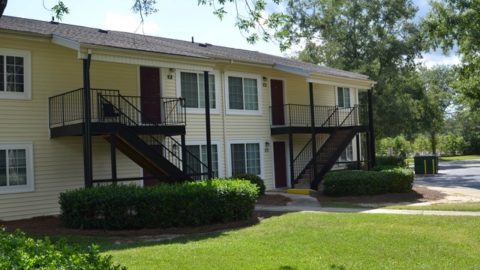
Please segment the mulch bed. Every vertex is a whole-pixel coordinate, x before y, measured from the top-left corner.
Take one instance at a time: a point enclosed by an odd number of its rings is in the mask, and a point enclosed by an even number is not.
[[[364,204],[371,204],[394,203],[414,203],[432,201],[443,199],[446,195],[438,191],[432,190],[425,187],[414,187],[412,191],[408,193],[394,193],[378,195],[366,196],[353,196],[335,197],[331,197],[318,193],[317,199],[321,202],[340,202]]]
[[[46,216],[20,220],[10,221],[0,221],[0,227],[4,227],[9,233],[19,229],[28,234],[41,235],[50,235],[54,236],[69,235],[89,236],[100,237],[132,237],[143,236],[166,235],[182,235],[208,233],[211,232],[222,231],[230,229],[248,227],[257,224],[264,215],[260,215],[255,212],[250,219],[243,221],[225,223],[221,223],[195,227],[170,228],[164,229],[150,229],[128,230],[100,230],[94,229],[90,230],[72,229],[63,227],[58,217],[56,216]]]
[[[287,205],[287,203],[291,201],[291,199],[285,196],[277,194],[266,194],[257,199],[257,204],[275,206],[283,206]]]

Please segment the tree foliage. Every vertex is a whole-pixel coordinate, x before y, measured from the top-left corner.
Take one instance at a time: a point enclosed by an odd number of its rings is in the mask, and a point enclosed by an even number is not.
[[[458,47],[458,51],[462,58],[462,62],[458,70],[459,80],[456,86],[463,95],[464,101],[477,110],[480,105],[480,5],[480,1],[474,0],[435,0],[431,2],[432,8],[430,12],[424,19],[422,25],[427,37],[427,44],[432,48],[440,48],[447,52]]]

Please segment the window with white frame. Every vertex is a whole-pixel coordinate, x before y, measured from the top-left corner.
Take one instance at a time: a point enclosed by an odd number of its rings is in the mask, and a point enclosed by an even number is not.
[[[227,82],[228,86],[228,107],[230,110],[251,111],[259,111],[259,85],[258,87],[259,80],[258,78],[250,77],[232,76],[228,76]]]
[[[344,87],[338,87],[337,90],[337,96],[338,106],[341,108],[347,108],[351,107],[351,101],[350,92],[350,88]]]
[[[30,97],[30,55],[28,52],[8,49],[0,49],[0,98],[18,98],[22,99]]]
[[[180,92],[181,97],[185,98],[185,106],[188,108],[205,108],[205,93],[204,74],[195,72],[188,72],[180,71]],[[209,73],[209,92],[210,108],[215,110],[216,106],[216,96],[215,75]]]
[[[233,176],[246,173],[248,174],[261,175],[260,145],[259,143],[235,143],[230,145],[231,149],[231,172]]]
[[[339,161],[353,161],[353,147],[351,142],[342,153],[340,156]]]
[[[32,191],[33,189],[33,175],[32,152],[32,145],[0,145],[0,193],[8,193]]]
[[[194,171],[204,174],[208,173],[207,168],[201,165],[200,160],[203,164],[207,164],[207,145],[187,145],[186,147],[189,152],[193,154],[197,158],[191,158],[187,160],[188,165],[190,173]],[[212,144],[211,147],[212,163],[212,167],[213,177],[215,178],[219,177],[218,160],[218,147],[216,144]],[[203,175],[202,178],[206,178]]]

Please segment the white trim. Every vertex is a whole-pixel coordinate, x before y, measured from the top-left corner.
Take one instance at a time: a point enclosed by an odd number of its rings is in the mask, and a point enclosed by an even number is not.
[[[0,187],[0,194],[21,193],[26,192],[30,192],[34,191],[34,174],[33,151],[33,143],[0,143],[0,150],[4,150],[21,149],[26,151],[26,157],[27,177],[27,181],[26,185],[16,186],[4,186]]]
[[[257,143],[259,144],[260,158],[260,169],[261,173],[258,176],[264,179],[265,174],[264,159],[264,146],[265,142],[264,140],[240,139],[233,139],[227,141],[227,147],[226,151],[227,155],[225,159],[227,163],[227,172],[226,177],[231,177],[232,175],[231,145],[234,144],[246,144]]]
[[[312,83],[328,85],[338,87],[359,88],[358,87],[363,84],[356,85],[354,84],[344,83],[336,81],[323,80],[313,79],[307,79],[307,83],[312,82]],[[339,78],[344,78],[342,77],[336,77]]]
[[[53,35],[52,40],[51,38],[52,43],[56,44],[60,46],[68,48],[74,50],[79,51],[80,49],[80,43],[77,42],[67,38],[56,35]]]
[[[221,106],[219,102],[219,95],[221,87],[220,73],[219,72],[215,70],[216,71],[209,72],[209,75],[214,75],[215,79],[215,107],[213,110],[211,107],[210,112],[212,114],[219,114],[220,112],[219,107]],[[177,97],[182,97],[181,94],[181,78],[180,74],[181,72],[190,73],[202,74],[203,76],[203,71],[183,69],[176,69],[175,74],[175,81],[176,93]],[[186,107],[186,113],[197,114],[205,114],[205,108],[192,108]]]
[[[217,147],[217,151],[218,171],[218,177],[220,178],[224,178],[225,176],[224,170],[222,165],[221,167],[221,162],[225,162],[225,159],[221,159],[221,155],[220,151],[224,152],[223,151],[223,147],[222,144],[220,140],[212,140],[211,143],[212,145],[216,145]],[[186,144],[187,146],[198,145],[206,145],[207,144],[205,140],[197,139],[193,139],[195,140],[186,140]]]
[[[230,115],[263,115],[263,102],[262,98],[263,94],[262,75],[245,73],[238,72],[234,72],[226,71],[224,74],[225,87],[223,92],[225,96],[225,114]],[[249,110],[229,109],[229,89],[228,78],[229,76],[236,77],[240,77],[243,79],[247,78],[248,79],[257,79],[257,94],[258,110]]]
[[[0,91],[0,99],[12,99],[27,100],[31,100],[32,93],[31,80],[31,71],[32,67],[31,62],[31,55],[30,51],[11,49],[4,48],[0,48],[0,55],[6,56],[10,56],[23,57],[24,61],[24,92],[22,93],[8,92],[4,91]],[[6,88],[6,76],[7,72],[4,69],[4,82]],[[6,57],[4,57],[5,65],[6,68]]]

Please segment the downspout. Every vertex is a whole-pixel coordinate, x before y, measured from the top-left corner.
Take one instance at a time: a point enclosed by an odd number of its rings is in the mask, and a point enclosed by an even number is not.
[[[83,59],[83,113],[84,122],[83,133],[84,169],[84,183],[86,188],[92,187],[93,183],[93,177],[92,146],[91,123],[91,113],[90,80],[91,51],[88,51],[87,57]]]

